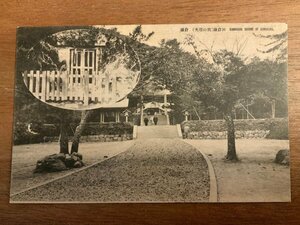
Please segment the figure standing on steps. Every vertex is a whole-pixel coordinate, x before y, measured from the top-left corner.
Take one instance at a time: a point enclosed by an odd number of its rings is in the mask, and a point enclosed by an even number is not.
[[[146,117],[144,119],[145,126],[148,126],[149,119]]]
[[[153,118],[153,121],[156,126],[158,122],[158,117],[156,116],[156,112]]]

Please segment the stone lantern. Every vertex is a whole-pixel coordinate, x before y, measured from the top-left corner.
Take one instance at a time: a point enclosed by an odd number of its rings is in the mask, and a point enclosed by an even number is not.
[[[127,108],[124,112],[123,110],[123,114],[125,117],[125,122],[128,123],[128,119],[130,112]]]
[[[190,115],[188,111],[186,109],[184,112],[185,117],[185,121],[188,121],[188,116]]]

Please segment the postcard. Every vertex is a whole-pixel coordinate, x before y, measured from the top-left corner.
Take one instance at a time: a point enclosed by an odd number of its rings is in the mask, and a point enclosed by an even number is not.
[[[93,26],[19,27],[17,31],[13,142],[10,203],[60,203],[161,202],[165,203],[182,202],[291,202],[289,143],[288,132],[287,25],[282,23],[239,23],[233,24],[105,25]]]

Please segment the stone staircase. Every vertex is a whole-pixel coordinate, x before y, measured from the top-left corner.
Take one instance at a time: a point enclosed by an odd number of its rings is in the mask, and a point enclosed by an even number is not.
[[[137,133],[136,138],[139,139],[161,138],[178,138],[180,137],[178,131],[178,129],[176,125],[159,125],[155,126],[138,126],[137,129]]]

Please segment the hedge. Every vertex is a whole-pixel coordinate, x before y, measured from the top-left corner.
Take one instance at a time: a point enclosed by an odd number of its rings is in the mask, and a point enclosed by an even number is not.
[[[58,137],[60,133],[60,129],[59,124],[32,124],[31,129],[38,134],[29,133],[28,128],[28,123],[16,123],[14,126],[14,145],[26,144],[39,143],[47,141],[49,139],[53,139],[54,137]],[[133,126],[129,123],[106,123],[102,124],[96,123],[88,123],[86,127],[83,132],[82,136],[95,135],[116,135],[133,134]],[[71,124],[68,128],[68,132],[69,136],[73,136],[73,135],[78,124]]]
[[[266,138],[275,139],[288,139],[288,118],[275,118],[273,119],[260,119],[238,120],[234,121],[236,131],[269,130],[270,132]],[[185,131],[186,127],[188,127],[188,131],[191,132],[217,131],[219,132],[226,131],[226,124],[224,120],[194,120],[190,121],[184,121],[181,125],[183,132]]]

